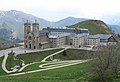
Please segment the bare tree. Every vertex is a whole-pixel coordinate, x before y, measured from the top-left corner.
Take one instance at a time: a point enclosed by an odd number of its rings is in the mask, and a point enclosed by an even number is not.
[[[97,76],[100,81],[101,79],[101,82],[103,82],[107,80],[107,78],[112,77],[110,78],[114,78],[118,76],[118,73],[120,65],[120,53],[119,52],[120,48],[120,44],[116,44],[118,45],[109,45],[106,47],[99,47],[99,49],[95,52],[96,58],[93,62],[92,60],[92,67],[90,68],[92,68],[91,72],[93,76]]]

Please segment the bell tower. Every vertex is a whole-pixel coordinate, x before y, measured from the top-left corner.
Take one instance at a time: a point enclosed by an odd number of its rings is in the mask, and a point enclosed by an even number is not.
[[[24,22],[24,38],[27,38],[27,35],[30,31],[31,33],[31,25],[32,24],[28,23],[28,19],[25,24]]]
[[[39,39],[38,41],[39,35],[39,22],[38,24],[36,19],[35,21],[36,22],[32,24],[32,31],[34,38],[34,49],[38,49],[38,46],[39,42],[38,44]]]
[[[28,48],[27,43],[27,37],[29,32],[31,32],[31,25],[32,24],[28,23],[28,19],[25,24],[24,22],[24,47],[27,48]]]
[[[34,36],[35,37],[39,37],[39,22],[38,24],[36,19],[35,21],[36,22],[32,24],[32,28]]]

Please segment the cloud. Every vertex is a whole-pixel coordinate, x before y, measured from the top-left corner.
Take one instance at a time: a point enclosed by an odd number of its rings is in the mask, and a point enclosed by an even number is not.
[[[120,13],[120,4],[119,6],[120,1],[118,0],[0,0],[1,4],[0,2],[0,10],[9,10],[13,9],[18,10],[25,12],[30,13],[36,16],[48,19],[49,20],[55,20],[68,16],[72,16],[70,15],[77,17],[86,17],[91,18],[95,17],[98,18],[102,16],[103,14],[114,13],[112,12],[116,13]]]

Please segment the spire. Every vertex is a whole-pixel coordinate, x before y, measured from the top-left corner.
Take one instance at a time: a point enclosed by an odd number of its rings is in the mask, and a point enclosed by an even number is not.
[[[37,20],[35,20],[35,23],[37,23]]]
[[[26,20],[26,23],[28,23],[28,20]]]
[[[32,24],[34,25],[39,25],[39,22],[38,24],[36,19],[34,23]]]
[[[30,25],[29,21],[27,19],[24,24],[25,25]]]

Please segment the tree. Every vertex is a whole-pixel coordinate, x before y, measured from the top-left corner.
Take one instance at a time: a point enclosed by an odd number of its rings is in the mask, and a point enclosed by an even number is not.
[[[118,34],[117,35],[120,39],[120,34]]]
[[[92,70],[90,70],[93,76],[97,76],[100,81],[103,82],[107,80],[109,78],[114,78],[118,76],[118,74],[120,67],[119,69],[120,65],[120,53],[119,52],[120,48],[120,44],[116,44],[118,45],[109,45],[105,47],[99,47],[99,49],[95,52],[96,58],[96,59],[92,61]]]
[[[67,54],[65,50],[64,50],[62,55],[65,56],[67,56]]]

